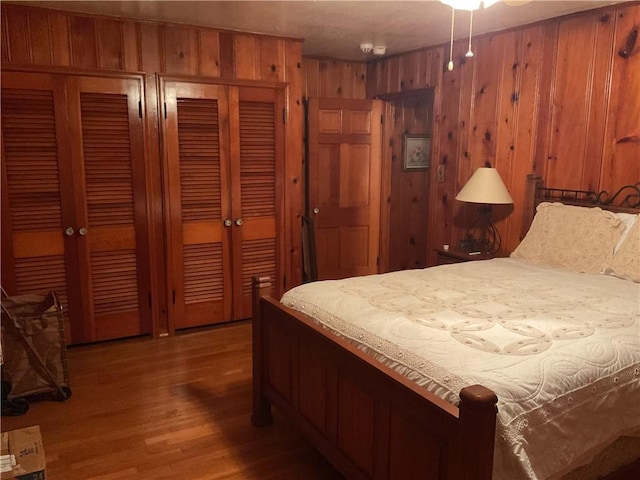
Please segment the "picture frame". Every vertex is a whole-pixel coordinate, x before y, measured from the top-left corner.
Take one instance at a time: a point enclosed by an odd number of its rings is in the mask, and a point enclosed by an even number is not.
[[[431,157],[431,134],[404,134],[404,140],[403,163],[403,171],[418,171],[430,169]]]

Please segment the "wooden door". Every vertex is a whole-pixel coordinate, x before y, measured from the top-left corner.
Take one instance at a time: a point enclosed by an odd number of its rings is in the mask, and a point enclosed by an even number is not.
[[[230,87],[231,168],[233,235],[233,288],[234,294],[233,319],[251,318],[251,289],[252,277],[269,275],[272,279],[273,294],[277,295],[281,284],[280,271],[283,264],[283,252],[280,244],[284,209],[282,190],[282,175],[276,174],[283,171],[284,122],[283,117],[284,107],[282,91],[270,88]]]
[[[140,79],[81,77],[68,77],[67,84],[71,146],[75,201],[75,236],[77,240],[80,282],[73,287],[78,290],[83,300],[82,341],[95,341],[139,335],[150,332],[149,278],[147,228],[144,141],[141,101],[142,87]]]
[[[381,120],[382,102],[374,100],[311,99],[309,103],[309,163],[308,168],[309,214],[315,218],[315,224],[318,279],[334,279],[376,273],[379,249],[381,169]]]
[[[69,343],[82,343],[136,335],[150,332],[149,280],[147,256],[146,200],[142,119],[140,106],[141,94],[141,79],[83,77],[26,73],[3,73],[2,105],[3,157],[3,281],[11,295],[53,289],[59,295],[65,314],[65,332]]]
[[[169,232],[167,240],[170,315],[174,328],[183,328],[228,321],[231,317],[232,300],[230,242],[232,224],[230,203],[228,155],[229,146],[228,131],[229,120],[227,86],[165,81],[163,89],[166,113],[163,129],[166,163],[167,194],[166,198]]]
[[[71,168],[67,160],[69,148],[66,119],[66,105],[64,84],[60,78],[53,75],[2,72],[2,128],[2,285],[10,295],[14,295],[55,290],[64,308],[66,341],[81,337],[81,329],[76,328],[82,323],[79,298],[69,295],[68,286],[77,284],[77,257],[75,237],[63,235],[66,229],[74,226]]]

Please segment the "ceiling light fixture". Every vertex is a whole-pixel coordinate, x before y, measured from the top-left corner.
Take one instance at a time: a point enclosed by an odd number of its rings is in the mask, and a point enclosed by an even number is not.
[[[481,7],[488,8],[498,2],[500,0],[439,0],[444,4],[449,6],[455,9],[471,11],[480,9]]]
[[[466,10],[470,12],[469,31],[469,41],[468,50],[465,55],[468,59],[474,56],[471,46],[473,18],[473,11],[482,8],[480,7],[487,8],[498,2],[498,0],[439,0],[444,4],[450,6],[452,9],[451,25],[450,50],[449,61],[447,65],[447,70],[452,72],[454,68],[453,57],[454,25],[455,21],[455,10]]]

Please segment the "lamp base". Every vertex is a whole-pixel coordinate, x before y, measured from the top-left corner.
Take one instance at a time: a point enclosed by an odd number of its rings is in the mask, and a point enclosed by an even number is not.
[[[491,221],[491,205],[485,205],[479,208],[480,215],[474,224],[469,230],[466,238],[460,241],[460,247],[472,251],[495,254],[501,249],[501,237],[499,232]]]
[[[467,236],[459,241],[459,247],[464,250],[469,252],[474,251],[481,251],[479,243],[481,243],[469,233],[468,232]]]

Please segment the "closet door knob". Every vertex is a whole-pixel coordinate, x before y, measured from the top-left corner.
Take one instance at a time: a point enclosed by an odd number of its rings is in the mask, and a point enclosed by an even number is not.
[[[317,207],[313,209],[313,212],[316,216],[320,211],[321,210]]]
[[[241,226],[243,224],[243,220],[240,218],[239,218],[235,220],[235,224],[238,226]]]
[[[225,219],[224,222],[224,226],[226,227],[230,227],[232,225],[232,221],[229,219]]]
[[[74,228],[72,227],[68,227],[64,232],[66,236],[72,236],[75,232]]]
[[[88,231],[87,228],[84,227],[80,227],[78,230],[78,234],[81,236],[85,236],[86,235]]]

